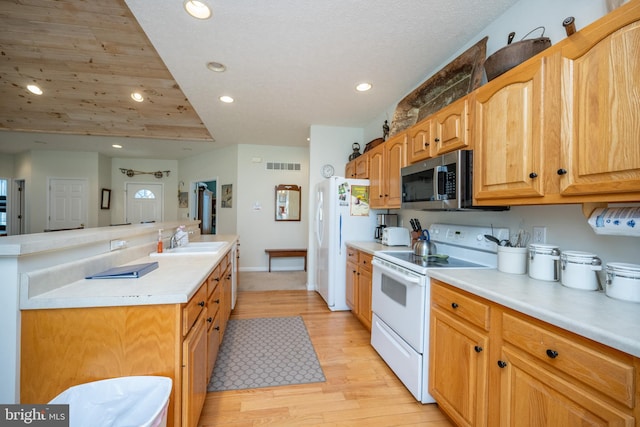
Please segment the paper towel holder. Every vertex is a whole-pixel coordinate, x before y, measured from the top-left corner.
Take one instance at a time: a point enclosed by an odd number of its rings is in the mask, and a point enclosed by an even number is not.
[[[584,216],[588,219],[590,218],[595,209],[600,208],[606,208],[608,207],[608,203],[604,202],[586,202],[582,204],[582,211]]]

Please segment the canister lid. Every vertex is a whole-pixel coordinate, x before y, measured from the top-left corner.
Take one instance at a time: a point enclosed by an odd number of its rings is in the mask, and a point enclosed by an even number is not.
[[[548,244],[532,243],[530,244],[529,245],[529,251],[534,253],[543,254],[551,254],[554,250],[558,250],[558,246],[556,245]]]
[[[640,275],[640,265],[636,264],[611,262],[613,263],[607,263],[607,269],[613,272],[626,273],[632,274],[635,276],[636,274]]]
[[[597,255],[591,253],[579,251],[563,251],[561,254],[561,258],[566,260],[570,262],[587,263],[591,263],[592,259],[597,258]]]

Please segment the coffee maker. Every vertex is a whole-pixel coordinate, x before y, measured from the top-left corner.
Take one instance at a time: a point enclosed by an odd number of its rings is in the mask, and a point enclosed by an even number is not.
[[[374,237],[377,242],[380,243],[382,239],[383,229],[387,227],[396,227],[398,223],[398,214],[377,214],[377,225],[375,231]]]

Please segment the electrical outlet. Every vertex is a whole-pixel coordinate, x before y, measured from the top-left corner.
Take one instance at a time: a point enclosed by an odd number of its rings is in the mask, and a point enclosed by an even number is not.
[[[547,233],[547,227],[539,226],[535,226],[537,227],[533,227],[532,243],[546,243]]]

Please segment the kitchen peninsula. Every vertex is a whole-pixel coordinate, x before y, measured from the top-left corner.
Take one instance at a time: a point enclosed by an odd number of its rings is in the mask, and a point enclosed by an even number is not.
[[[172,378],[173,388],[169,404],[168,425],[196,425],[206,391],[206,386],[233,302],[232,284],[236,281],[236,235],[199,236],[197,222],[188,222],[187,227],[192,241],[222,241],[216,253],[152,257],[160,227],[166,231],[162,234],[168,248],[172,230],[185,223],[169,223],[101,228],[7,238],[0,247],[1,261],[5,266],[13,262],[16,278],[13,301],[20,303],[12,309],[15,315],[16,371],[21,373],[12,380],[21,403],[45,403],[70,386],[100,379],[131,375],[160,375]],[[158,268],[138,279],[85,280],[86,276],[116,266],[137,264],[158,261]]]

